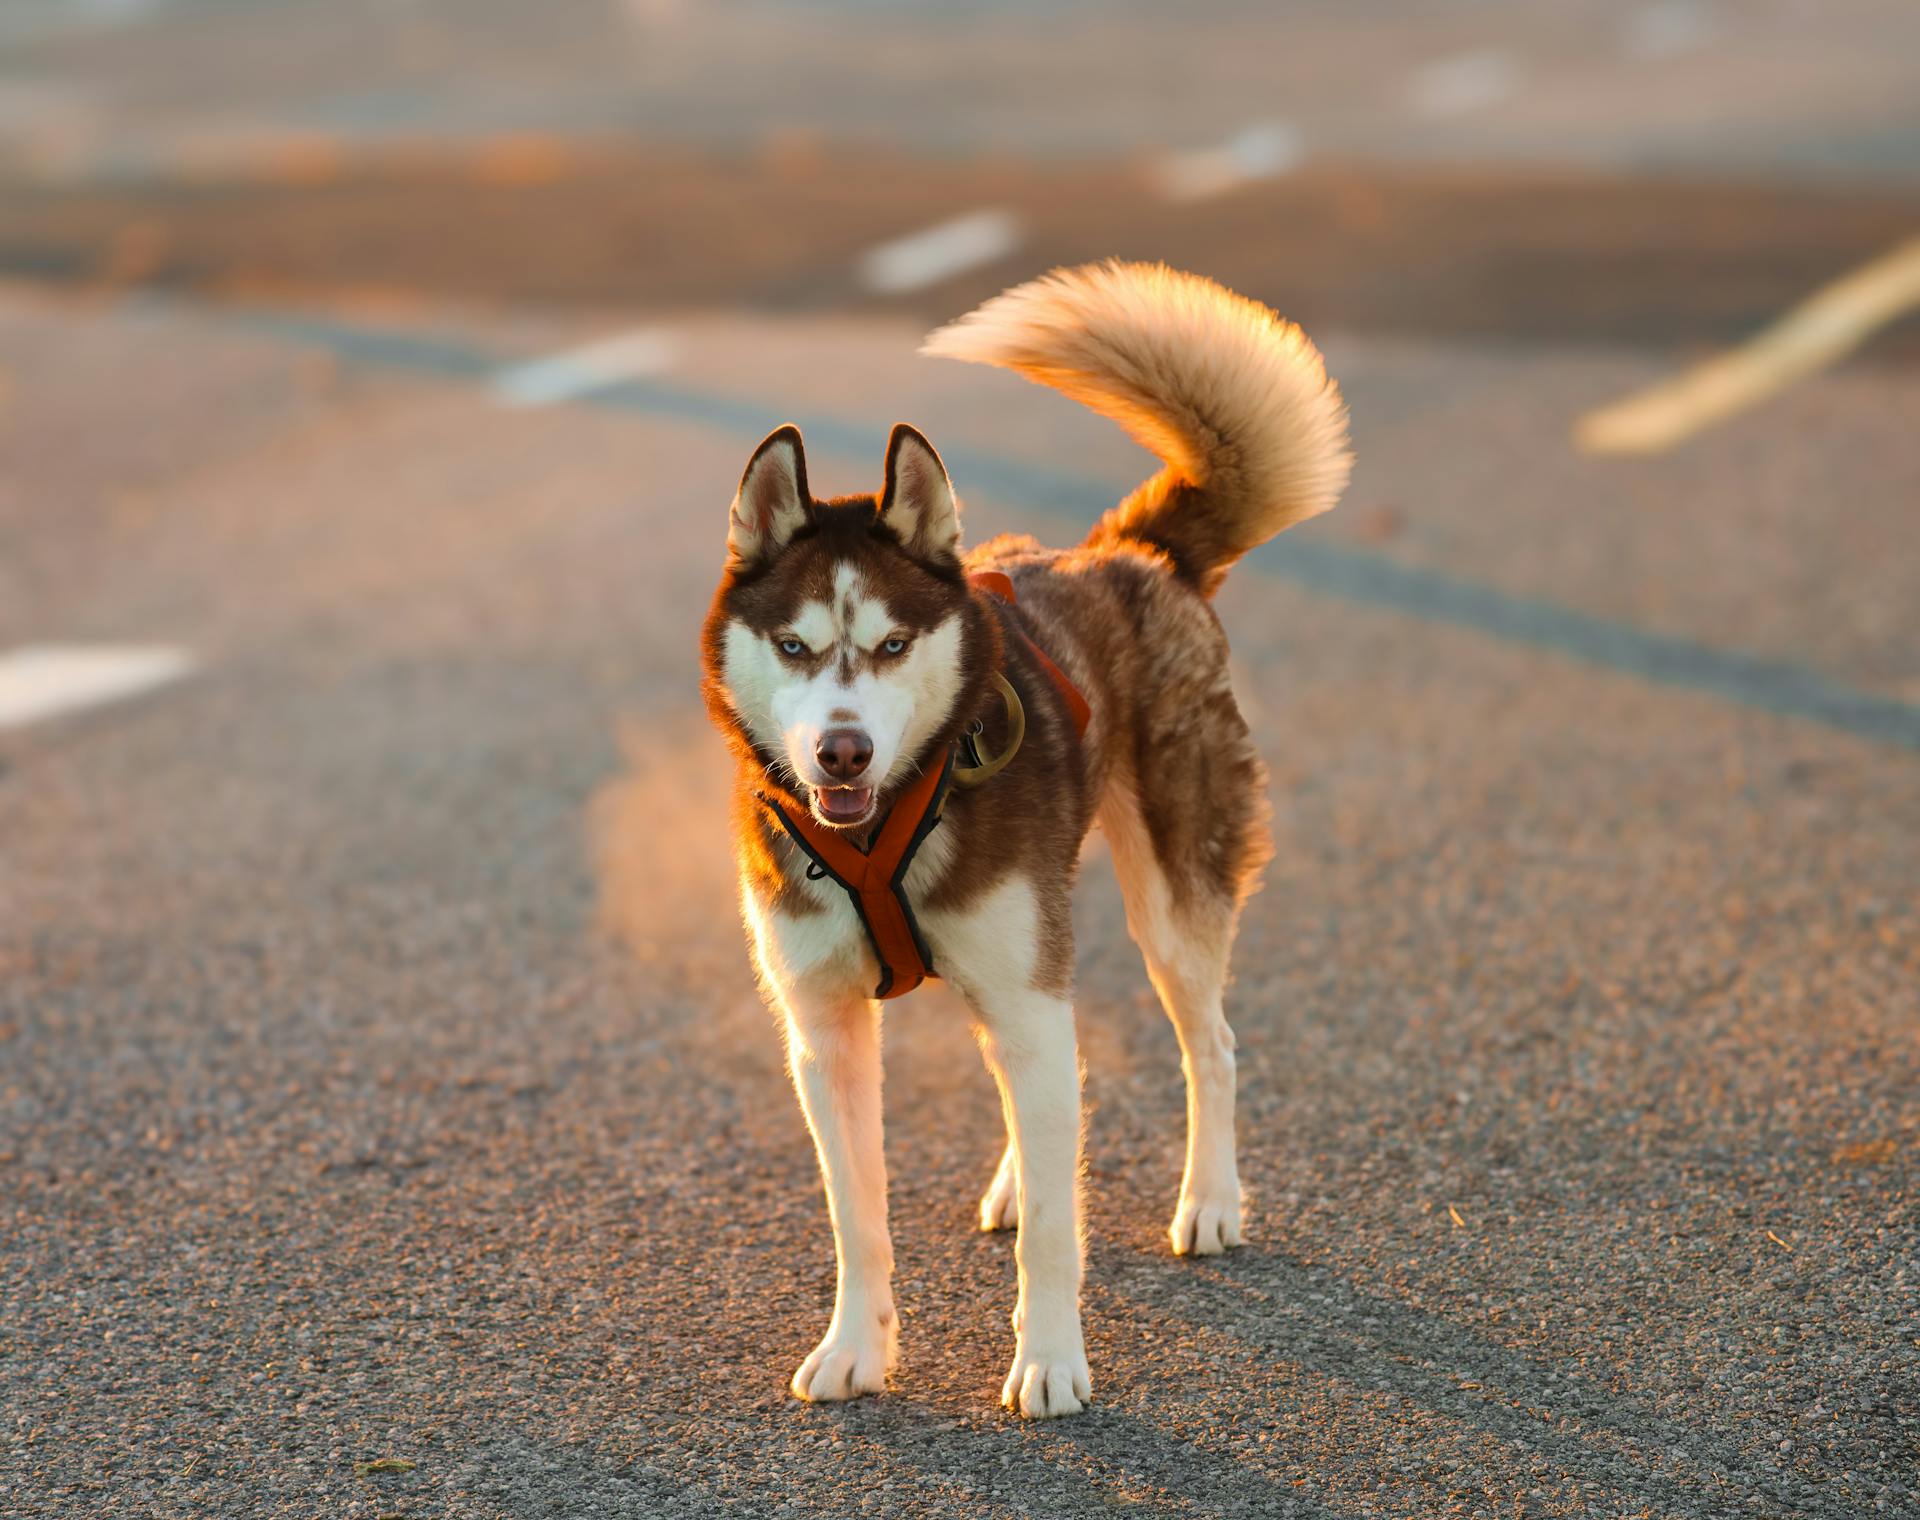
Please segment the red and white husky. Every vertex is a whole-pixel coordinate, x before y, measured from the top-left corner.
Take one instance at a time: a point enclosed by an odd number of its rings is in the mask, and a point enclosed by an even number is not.
[[[703,632],[706,703],[739,759],[733,818],[744,914],[765,993],[784,1020],[791,1070],[823,1171],[840,1268],[832,1321],[791,1381],[802,1399],[839,1400],[882,1389],[897,1341],[882,1136],[880,999],[937,973],[966,998],[1007,1118],[1007,1149],[979,1207],[983,1229],[1018,1228],[1016,1347],[1002,1402],[1032,1418],[1076,1413],[1091,1394],[1081,1326],[1080,1124],[1070,900],[1083,838],[1097,821],[1111,845],[1133,937],[1181,1044],[1188,1094],[1187,1162],[1169,1233],[1175,1253],[1215,1254],[1243,1240],[1234,1135],[1235,1041],[1221,1009],[1237,915],[1269,852],[1264,771],[1229,685],[1227,641],[1209,600],[1235,559],[1281,531],[1334,505],[1349,475],[1345,408],[1312,343],[1269,310],[1205,280],[1160,267],[1111,263],[1058,272],[1009,291],[929,338],[926,353],[1013,368],[1116,420],[1165,464],[1072,549],[1004,536],[962,553],[957,498],[938,454],[917,430],[895,427],[879,495],[813,496],[798,430],[781,427],[752,454],[731,509],[727,564]]]

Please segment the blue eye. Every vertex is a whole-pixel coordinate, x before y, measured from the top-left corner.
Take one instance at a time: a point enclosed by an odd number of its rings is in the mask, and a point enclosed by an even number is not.
[[[791,658],[797,658],[806,652],[806,647],[803,642],[795,638],[789,637],[779,640],[779,647],[782,653]]]
[[[882,646],[883,651],[890,655],[898,655],[904,652],[908,645],[908,640],[903,637],[894,637],[886,640]]]

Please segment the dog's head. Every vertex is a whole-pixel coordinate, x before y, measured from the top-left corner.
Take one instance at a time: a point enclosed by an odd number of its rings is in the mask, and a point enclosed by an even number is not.
[[[998,655],[993,624],[977,607],[962,570],[957,503],[945,467],[922,434],[902,424],[890,435],[882,493],[817,500],[810,495],[801,435],[792,425],[777,429],[749,459],[730,514],[727,565],[704,629],[705,695],[714,720],[771,783],[805,802],[818,820],[835,827],[856,828],[873,819],[892,794],[940,759],[967,715],[978,707]]]

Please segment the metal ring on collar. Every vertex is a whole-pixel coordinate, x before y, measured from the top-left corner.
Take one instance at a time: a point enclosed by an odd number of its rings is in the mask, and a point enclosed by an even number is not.
[[[1000,772],[1015,756],[1023,743],[1025,731],[1024,709],[1018,694],[1002,674],[994,673],[993,680],[1002,696],[1008,723],[1008,740],[999,754],[983,757],[981,764],[972,767],[956,766],[952,773],[952,783],[961,786],[978,786]]]

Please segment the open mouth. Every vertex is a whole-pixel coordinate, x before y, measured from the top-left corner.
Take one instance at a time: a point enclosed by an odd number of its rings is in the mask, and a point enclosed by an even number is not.
[[[873,788],[868,786],[829,788],[813,787],[811,793],[814,810],[823,821],[837,825],[856,825],[865,821],[873,806]]]

